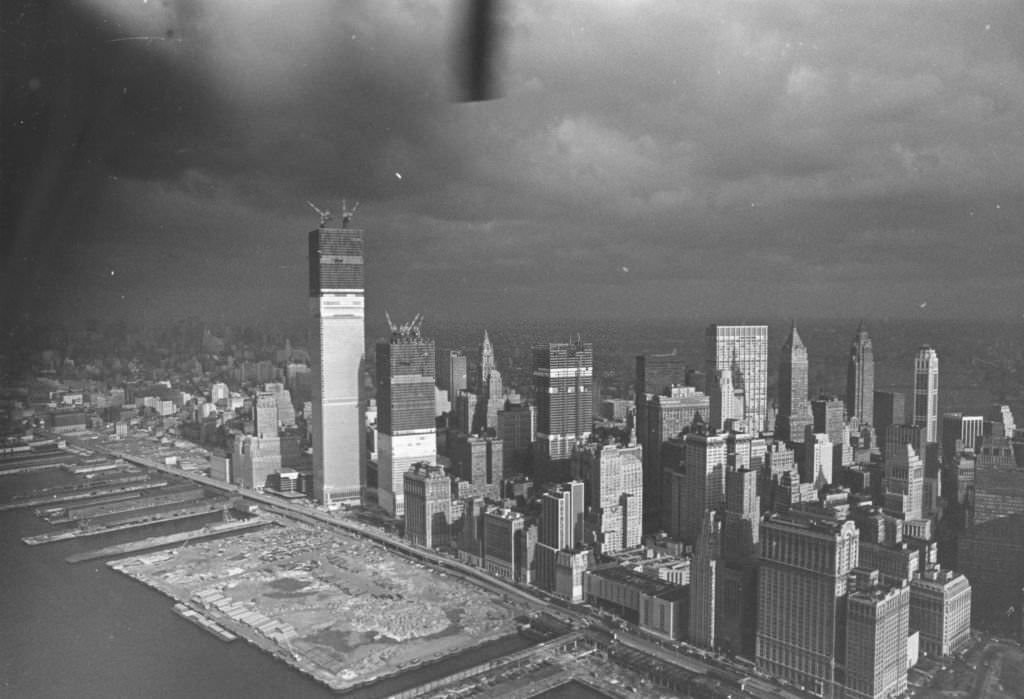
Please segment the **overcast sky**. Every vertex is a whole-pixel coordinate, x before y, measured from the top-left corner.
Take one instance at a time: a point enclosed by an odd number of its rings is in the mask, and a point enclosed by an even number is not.
[[[369,313],[436,318],[559,317],[985,317],[1021,319],[1024,304],[1024,2],[934,1],[519,1],[502,4],[501,100],[456,103],[454,64],[464,6],[451,1],[85,0],[70,7],[38,7],[4,18],[19,59],[5,94],[5,304],[40,317],[267,319],[306,314],[306,233],[319,222],[304,200],[339,212],[342,198],[361,201],[353,226],[366,229]]]

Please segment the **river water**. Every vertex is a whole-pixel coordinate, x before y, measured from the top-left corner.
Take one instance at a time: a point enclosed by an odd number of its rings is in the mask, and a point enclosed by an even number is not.
[[[109,569],[101,559],[72,565],[64,561],[68,555],[126,541],[199,527],[203,518],[31,547],[22,543],[20,537],[47,531],[50,526],[35,517],[31,509],[0,512],[0,696],[6,699],[182,697],[330,697],[338,694],[240,639],[228,644],[172,612],[172,600],[147,586]],[[529,646],[530,642],[516,635],[350,693],[354,697],[380,697]],[[13,492],[49,485],[63,477],[58,471],[42,475],[0,477],[0,503],[8,500]]]

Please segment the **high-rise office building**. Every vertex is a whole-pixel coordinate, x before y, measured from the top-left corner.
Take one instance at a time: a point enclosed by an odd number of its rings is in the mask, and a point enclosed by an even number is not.
[[[256,399],[254,427],[256,436],[263,438],[278,437],[279,433],[278,406],[275,394],[270,392],[259,392]]]
[[[642,545],[642,527],[644,502],[642,456],[642,446],[626,446],[604,445],[579,454],[583,462],[582,469],[587,485],[587,500],[592,517],[590,525],[594,541],[599,547],[599,553],[606,554]]]
[[[905,580],[891,587],[879,583],[879,571],[859,569],[856,576],[856,590],[850,593],[847,600],[846,629],[845,697],[852,699],[885,699],[903,696],[907,687],[908,641],[910,594],[910,587]]]
[[[679,485],[673,489],[679,496],[673,504],[673,518],[677,523],[674,535],[689,543],[696,543],[703,524],[705,511],[719,507],[725,496],[725,475],[728,459],[728,437],[724,434],[712,435],[694,431],[684,436],[682,444],[683,448],[682,470],[678,475]]]
[[[503,447],[500,439],[460,434],[454,436],[453,443],[448,446],[452,461],[452,469],[459,478],[470,483],[472,492],[493,499],[498,499],[501,494],[501,483],[503,476]]]
[[[498,423],[497,436],[501,439],[503,447],[503,471],[507,473],[521,473],[528,467],[530,460],[530,451],[535,440],[536,430],[536,410],[534,406],[523,403],[516,403],[508,402],[504,408],[498,412]]]
[[[845,435],[844,430],[846,424],[846,407],[844,402],[834,397],[823,397],[811,402],[814,432],[827,435],[829,441],[835,444],[842,444]]]
[[[928,346],[922,346],[915,357],[914,368],[913,423],[925,428],[925,441],[929,443],[938,442],[938,388],[939,366],[938,356],[935,350]]]
[[[884,431],[892,425],[906,425],[906,404],[905,395],[900,392],[876,391],[874,393],[874,426],[880,440],[884,439]]]
[[[861,426],[872,426],[874,422],[874,364],[872,342],[862,321],[851,346],[848,365],[846,389],[846,412],[849,419],[856,419]]]
[[[904,520],[918,520],[922,518],[923,511],[925,470],[924,465],[913,446],[907,444],[891,458],[885,461],[884,498],[884,509],[886,513]]]
[[[325,228],[326,217],[319,228],[309,234],[309,285],[312,325],[310,355],[313,378],[312,391],[313,485],[316,499],[327,506],[337,499],[358,499],[364,479],[361,473],[364,437],[361,416],[360,394],[365,340],[363,230],[346,228],[348,212],[341,228]]]
[[[480,372],[476,382],[478,393],[477,414],[474,420],[473,432],[481,433],[487,430],[497,430],[497,414],[504,406],[504,392],[501,373],[496,369],[493,346],[485,329],[481,350]]]
[[[940,567],[932,561],[910,582],[910,631],[920,631],[920,651],[933,656],[950,656],[970,642],[971,606],[972,587],[965,576]]]
[[[542,495],[540,499],[541,508],[535,559],[536,563],[535,583],[541,588],[551,591],[555,591],[558,552],[574,549],[584,541],[584,516],[585,486],[582,481],[572,481],[560,485]]]
[[[537,412],[536,421],[539,467],[548,471],[540,475],[557,478],[568,474],[563,472],[576,444],[585,441],[591,433],[593,420],[593,345],[578,339],[567,343],[551,343],[533,346],[533,379]]]
[[[701,532],[698,537],[691,566],[690,597],[689,602],[689,642],[699,645],[712,648],[716,646],[716,627],[719,580],[722,552],[722,526],[715,510],[708,510],[703,514]]]
[[[725,520],[723,530],[723,556],[730,562],[747,561],[758,554],[760,537],[759,524],[761,507],[758,492],[758,469],[727,470],[725,486]]]
[[[451,480],[444,472],[442,467],[425,463],[416,463],[404,475],[405,537],[413,543],[430,548],[445,546],[449,544],[452,522],[452,503]]]
[[[449,350],[443,357],[439,367],[440,371],[438,386],[448,392],[448,400],[453,404],[459,392],[468,388],[468,369],[467,358],[462,351],[454,350]]]
[[[727,370],[732,372],[733,391],[741,384],[744,398],[744,418],[750,430],[756,433],[765,429],[768,410],[767,391],[768,327],[763,325],[715,325],[708,326],[705,336],[708,385],[715,383],[712,378]],[[717,429],[722,425],[711,424]]]
[[[708,396],[689,386],[674,385],[666,389],[666,394],[648,395],[641,401],[637,416],[637,435],[639,443],[643,446],[644,470],[644,492],[648,495],[645,505],[645,530],[652,530],[661,524],[664,505],[658,495],[662,490],[662,478],[661,447],[664,442],[679,435],[691,425],[698,415],[703,420],[708,419],[710,403]]]
[[[377,342],[376,350],[376,368],[378,423],[378,504],[393,517],[404,514],[404,473],[416,462],[437,463],[434,382],[435,365],[434,342],[422,336],[420,327],[421,319],[418,315],[412,322],[398,326],[391,322],[391,338]]]
[[[776,421],[776,438],[789,442],[805,442],[806,427],[811,424],[811,410],[808,391],[808,353],[794,323],[783,347],[779,370],[778,407]]]
[[[843,662],[845,636],[843,626],[848,574],[858,565],[859,535],[855,523],[795,510],[785,515],[774,515],[762,524],[761,559],[758,586],[756,660],[760,670],[806,688],[818,696],[829,698],[841,696],[839,669]]]
[[[984,420],[983,416],[969,416],[959,412],[947,412],[942,415],[942,457],[944,462],[950,464],[959,452],[967,449],[974,451],[977,447],[977,440],[983,435]]]

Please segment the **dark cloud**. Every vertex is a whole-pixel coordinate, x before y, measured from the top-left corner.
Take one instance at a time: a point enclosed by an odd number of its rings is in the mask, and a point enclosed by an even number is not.
[[[103,298],[121,312],[178,313],[191,297],[237,314],[303,313],[304,231],[316,223],[306,198],[332,209],[344,197],[363,201],[356,221],[367,229],[370,303],[412,313],[419,304],[436,316],[451,304],[479,314],[756,314],[901,313],[908,297],[929,296],[951,315],[1021,313],[986,297],[1024,298],[1024,282],[1013,261],[1024,256],[1018,223],[1024,199],[1024,43],[1024,7],[1009,2],[705,3],[649,2],[617,5],[542,1],[504,4],[501,100],[466,104],[453,102],[462,7],[443,2],[118,2],[95,0],[72,9],[34,10],[32,28],[16,28],[33,42],[12,82],[17,120],[4,122],[5,133],[28,137],[14,154],[21,184],[4,194],[16,202],[14,257],[39,270],[18,280],[40,304],[57,310]],[[114,287],[97,270],[129,266]],[[44,88],[29,90],[29,80],[39,74]],[[60,291],[81,283],[73,300]]]

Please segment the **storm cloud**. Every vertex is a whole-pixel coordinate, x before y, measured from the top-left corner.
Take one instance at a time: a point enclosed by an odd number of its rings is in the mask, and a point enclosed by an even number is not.
[[[338,210],[342,198],[362,202],[355,223],[366,229],[369,312],[487,317],[717,316],[728,317],[911,315],[963,316],[1018,317],[1024,312],[1024,243],[1020,223],[1024,199],[1024,7],[1015,2],[518,2],[501,5],[500,100],[458,103],[455,64],[465,6],[449,2],[202,2],[93,0],[71,9],[30,10],[7,18],[6,34],[23,39],[22,59],[8,88],[15,107],[4,122],[6,140],[20,143],[10,187],[9,292],[40,312],[138,317],[199,315],[256,318],[304,313],[304,235],[318,220],[303,201]]]

